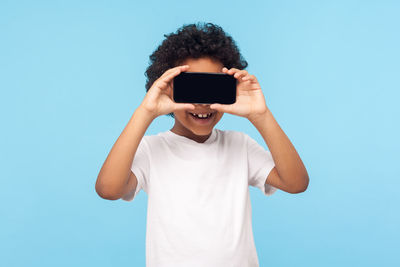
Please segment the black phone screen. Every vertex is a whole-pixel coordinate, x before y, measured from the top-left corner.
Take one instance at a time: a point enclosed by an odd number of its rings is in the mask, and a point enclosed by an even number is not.
[[[211,104],[215,103],[226,104],[232,104],[236,102],[236,90],[237,80],[231,75],[223,73],[199,72],[182,72],[173,78],[173,98],[176,103],[192,103]]]

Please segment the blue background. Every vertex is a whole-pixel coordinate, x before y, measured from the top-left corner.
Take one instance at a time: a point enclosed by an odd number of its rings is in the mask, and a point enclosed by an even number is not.
[[[163,34],[173,32],[184,24],[205,21],[219,25],[234,38],[249,66],[247,70],[258,77],[269,107],[276,119],[296,148],[307,168],[310,178],[308,190],[301,194],[291,194],[281,191],[268,198],[251,186],[254,236],[261,266],[399,266],[400,215],[399,120],[400,2],[394,1],[180,1],[2,1],[0,5],[1,170],[0,191],[0,266],[144,266],[147,195],[142,191],[133,202],[103,200],[96,194],[94,185],[99,171],[109,151],[145,95],[145,71],[150,55],[163,39]],[[226,114],[216,128],[244,131],[267,148],[260,135],[251,123],[240,117]],[[171,129],[173,118],[163,116],[156,119],[147,130],[146,136]]]

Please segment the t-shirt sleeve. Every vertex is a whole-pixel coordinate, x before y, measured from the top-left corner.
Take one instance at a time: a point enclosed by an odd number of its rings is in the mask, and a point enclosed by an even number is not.
[[[138,183],[135,190],[133,190],[122,197],[123,200],[128,201],[132,201],[136,196],[142,188],[148,194],[148,187],[150,164],[149,160],[150,156],[148,144],[145,137],[143,137],[140,142],[131,165],[131,170],[137,178]]]
[[[245,133],[246,139],[247,148],[248,170],[248,179],[249,185],[259,188],[263,193],[264,195],[269,196],[276,192],[277,188],[265,183],[269,174],[275,165],[273,158],[271,153],[259,144],[252,138]]]

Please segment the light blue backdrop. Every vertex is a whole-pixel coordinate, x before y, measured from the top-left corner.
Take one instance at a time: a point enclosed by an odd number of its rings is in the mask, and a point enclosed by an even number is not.
[[[147,195],[142,191],[134,202],[104,200],[97,195],[94,187],[97,175],[109,151],[144,96],[145,72],[149,56],[164,38],[163,34],[172,32],[184,24],[202,21],[216,23],[235,39],[249,65],[247,70],[259,79],[271,111],[302,157],[310,176],[310,186],[304,194],[290,194],[280,191],[268,198],[255,188],[251,188],[254,236],[261,266],[399,266],[400,213],[399,122],[400,72],[399,1],[195,1],[4,1],[0,2],[1,173],[0,190],[0,266],[144,266]],[[266,147],[256,129],[245,119],[226,114],[216,128],[244,131]],[[170,129],[174,121],[164,115],[153,122],[146,134],[153,134]]]

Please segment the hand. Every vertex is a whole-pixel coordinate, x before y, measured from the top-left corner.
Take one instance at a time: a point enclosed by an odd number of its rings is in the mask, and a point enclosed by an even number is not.
[[[151,87],[147,92],[145,97],[141,104],[141,106],[151,114],[155,118],[161,115],[168,114],[177,110],[194,110],[195,108],[194,104],[184,103],[177,103],[173,101],[173,93],[172,86],[173,78],[178,75],[183,71],[187,70],[189,66],[187,64],[182,66],[178,66],[167,70],[153,83]]]
[[[210,108],[222,112],[230,113],[231,114],[241,116],[249,119],[264,114],[268,109],[266,105],[265,99],[260,86],[255,76],[250,74],[245,70],[241,70],[234,68],[228,70],[225,66],[222,70],[225,74],[233,75],[238,81],[237,88],[236,103],[228,105],[224,104],[214,104],[210,105]]]

